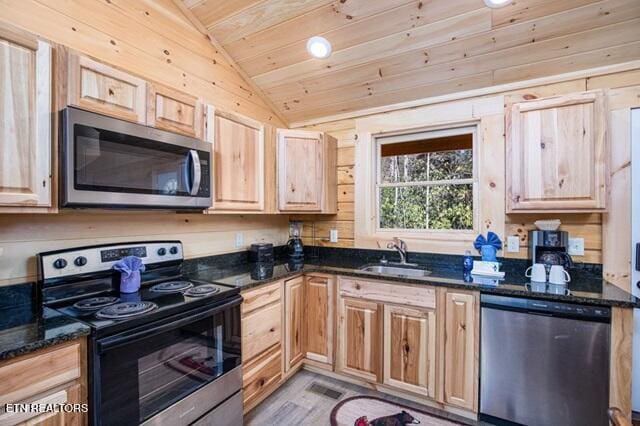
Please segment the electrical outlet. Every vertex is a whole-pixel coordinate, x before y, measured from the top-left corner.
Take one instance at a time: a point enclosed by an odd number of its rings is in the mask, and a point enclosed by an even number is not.
[[[508,252],[517,253],[520,251],[520,240],[518,236],[508,236],[507,241],[507,250]]]
[[[331,229],[330,232],[330,242],[333,243],[337,243],[338,241],[338,230],[336,229]]]
[[[239,232],[235,234],[235,244],[236,248],[239,248],[244,246],[244,238],[243,233]]]
[[[584,238],[569,238],[568,244],[569,244],[568,250],[568,254],[574,256],[583,256],[584,254]]]

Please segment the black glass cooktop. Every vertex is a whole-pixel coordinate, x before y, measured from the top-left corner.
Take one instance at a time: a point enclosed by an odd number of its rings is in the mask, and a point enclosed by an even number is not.
[[[85,322],[100,334],[109,334],[113,332],[131,328],[173,314],[197,309],[202,306],[210,306],[220,303],[239,294],[240,289],[233,286],[200,281],[181,276],[172,278],[166,281],[187,281],[191,286],[176,286],[176,291],[157,291],[157,287],[152,288],[163,282],[143,283],[139,292],[126,294],[113,290],[106,290],[96,294],[90,292],[93,283],[86,283],[86,294],[76,294],[72,300],[50,304],[53,308],[66,315]],[[84,283],[76,283],[76,288]],[[123,317],[116,317],[120,312]]]

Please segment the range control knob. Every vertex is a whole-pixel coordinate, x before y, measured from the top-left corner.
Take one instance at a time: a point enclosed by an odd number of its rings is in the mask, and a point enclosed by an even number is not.
[[[87,264],[87,258],[83,256],[79,256],[74,259],[74,264],[79,267],[83,266]]]
[[[166,253],[166,249],[164,248],[160,248],[157,250],[157,254],[160,256],[164,256]]]
[[[66,260],[62,258],[57,258],[53,263],[54,268],[58,269],[62,269],[66,267],[67,266],[67,262]]]
[[[176,246],[172,246],[170,249],[170,253],[174,255],[178,253],[178,247]]]

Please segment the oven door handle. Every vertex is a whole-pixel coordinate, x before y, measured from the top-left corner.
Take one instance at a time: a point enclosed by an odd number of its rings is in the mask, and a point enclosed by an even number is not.
[[[187,188],[187,192],[192,196],[197,196],[200,187],[202,176],[202,170],[200,161],[199,156],[197,151],[193,149],[190,149],[187,155],[185,171],[185,183]],[[191,170],[193,167],[193,180],[191,183]]]
[[[197,321],[216,314],[229,308],[240,304],[242,300],[240,296],[225,303],[204,311],[182,318],[178,320],[169,322],[150,329],[118,335],[102,339],[97,342],[98,352],[101,353],[127,344],[132,341],[154,336],[183,326]]]

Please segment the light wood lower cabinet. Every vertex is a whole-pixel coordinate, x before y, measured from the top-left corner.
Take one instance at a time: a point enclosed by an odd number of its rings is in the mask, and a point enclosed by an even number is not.
[[[268,392],[272,391],[282,378],[282,354],[281,345],[274,345],[269,349],[243,365],[243,398],[245,406],[250,406]]]
[[[424,395],[432,398],[435,397],[436,369],[436,315],[435,310],[421,310],[397,306],[384,305],[384,374],[383,383],[404,390]]]
[[[445,304],[445,314],[444,335],[439,343],[444,345],[444,403],[449,404],[477,412],[478,386],[479,320],[479,295],[473,292],[446,291],[444,296]]]
[[[241,293],[244,299],[241,307],[243,390],[243,399],[245,413],[276,389],[283,376],[283,304],[282,280],[271,284]]]
[[[285,372],[289,371],[301,363],[306,354],[305,347],[305,282],[304,277],[301,276],[296,278],[289,280],[284,283],[285,291]]]
[[[339,277],[318,273],[311,273],[244,292],[242,310],[243,357],[245,412],[251,409],[293,374],[303,364],[319,372],[333,371],[349,380],[375,387],[382,391],[463,414],[478,413],[479,292],[424,285],[400,285],[396,283]]]
[[[0,363],[0,405],[11,403],[54,404],[86,404],[86,381],[85,340],[81,339],[38,351],[31,354],[8,360]],[[30,412],[0,412],[0,425],[53,425],[78,426],[86,424],[86,414],[81,412],[48,412],[44,413]]]
[[[333,365],[333,353],[335,302],[334,296],[335,290],[335,277],[327,275],[318,275],[314,274],[306,276],[306,306],[304,314],[306,318],[306,358],[311,360],[329,365]]]
[[[359,377],[372,382],[378,382],[381,376],[382,344],[382,309],[379,303],[370,301],[347,298],[341,298],[339,302],[339,323],[338,327],[339,349],[336,367],[337,371]]]

